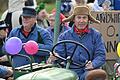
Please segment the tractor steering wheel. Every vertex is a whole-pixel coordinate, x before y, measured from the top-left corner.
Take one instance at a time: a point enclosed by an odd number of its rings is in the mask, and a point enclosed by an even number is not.
[[[69,63],[74,65],[78,67],[79,68],[84,67],[88,62],[89,60],[90,62],[90,54],[87,48],[82,44],[78,42],[70,40],[61,40],[63,41],[59,41],[57,44],[56,43],[52,49],[52,52],[53,56],[54,56],[63,61],[69,62]],[[67,55],[67,45],[66,44],[68,43],[76,45],[75,46],[73,50],[72,55],[68,56],[65,58],[64,57],[55,55],[55,54],[54,51],[55,53],[55,48],[59,45],[64,44],[63,47],[64,45],[65,55]],[[84,62],[79,63],[73,62],[73,60],[72,59],[78,46],[82,48],[87,52],[88,60],[86,60],[86,62],[82,63]]]

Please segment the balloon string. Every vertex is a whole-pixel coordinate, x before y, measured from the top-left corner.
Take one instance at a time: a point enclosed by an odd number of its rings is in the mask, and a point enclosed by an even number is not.
[[[34,63],[35,63],[34,57],[31,55],[30,56],[33,64]]]
[[[22,47],[23,46],[27,43],[22,43]]]

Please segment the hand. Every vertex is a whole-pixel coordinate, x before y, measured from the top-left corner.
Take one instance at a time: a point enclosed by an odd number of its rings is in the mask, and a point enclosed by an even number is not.
[[[12,67],[7,67],[8,71],[7,75],[5,76],[7,77],[11,76],[13,73]]]
[[[0,62],[8,61],[8,59],[6,55],[5,55],[1,57],[0,58]]]
[[[9,78],[10,76],[11,78],[6,80],[14,80],[12,78],[11,76],[13,75],[13,72],[12,67],[2,66],[2,67],[6,68],[7,72],[8,73],[4,76],[2,77],[7,78]]]
[[[50,51],[50,56],[47,61],[47,64],[52,64],[57,58],[54,56],[53,55]],[[57,56],[59,55],[57,53],[53,53]]]
[[[91,61],[88,61],[88,62],[85,67],[87,67],[84,69],[90,70],[94,69]]]

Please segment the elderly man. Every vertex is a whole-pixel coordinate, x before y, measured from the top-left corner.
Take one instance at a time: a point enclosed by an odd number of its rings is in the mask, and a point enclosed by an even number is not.
[[[25,43],[30,40],[36,41],[38,44],[40,49],[44,49],[51,50],[53,42],[51,37],[48,31],[38,26],[38,24],[36,22],[36,17],[37,13],[36,13],[35,9],[27,7],[24,7],[23,9],[23,13],[21,14],[22,20],[22,25],[19,26],[11,31],[8,37],[8,38],[13,37],[17,37],[21,39],[23,43]],[[35,55],[34,56],[34,60],[36,63],[40,63],[41,61],[45,60],[48,55],[49,57],[49,54],[41,53],[43,52],[39,52]],[[29,63],[28,62],[28,61],[23,59],[19,57],[14,57],[13,59],[15,68],[16,67],[21,66]],[[20,53],[26,55],[30,56],[28,54],[27,55],[23,49]]]
[[[106,75],[104,71],[99,69],[104,64],[106,59],[106,55],[105,54],[106,52],[103,39],[101,33],[97,30],[89,25],[90,21],[97,23],[99,23],[99,21],[94,18],[91,14],[89,8],[85,6],[76,6],[73,11],[72,15],[62,21],[65,21],[63,22],[74,21],[74,26],[73,24],[72,29],[70,29],[62,34],[60,35],[58,40],[60,41],[65,40],[70,40],[78,42],[84,45],[88,50],[90,54],[90,59],[86,65],[85,66],[78,69],[72,69],[74,71],[78,74],[79,78],[79,80],[97,80],[99,79],[92,79],[97,76],[97,77],[101,78],[103,78],[99,80],[104,80]],[[75,52],[75,54],[72,59],[74,60],[72,61],[78,63],[85,62],[89,59],[88,58],[86,51],[82,49],[77,48]],[[61,56],[65,58],[65,51],[69,51],[67,53],[67,55],[72,55],[72,53],[70,52],[74,51],[74,49],[75,45],[70,44],[65,46],[68,48],[64,49],[64,45],[58,45],[55,50],[56,50],[56,55],[57,55]],[[53,56],[50,56],[49,60],[48,58],[48,63],[52,61],[53,60]],[[102,75],[105,75],[101,77],[100,76]],[[68,49],[70,50],[65,50]],[[90,74],[92,73],[93,75]],[[72,64],[70,65],[72,66]],[[73,67],[74,68],[74,65]],[[101,74],[98,74],[99,73]]]

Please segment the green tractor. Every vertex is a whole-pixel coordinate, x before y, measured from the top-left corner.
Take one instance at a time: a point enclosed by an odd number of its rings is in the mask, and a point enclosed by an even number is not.
[[[64,40],[66,41],[62,41],[58,43],[54,46],[52,50],[52,54],[54,55],[54,50],[56,47],[57,46],[61,44],[71,43],[76,45],[76,48],[75,46],[74,51],[72,55],[67,57],[68,58],[64,58],[59,56],[54,56],[60,59],[61,60],[63,61],[61,62],[67,62],[66,66],[63,68],[59,62],[55,64],[51,64],[39,63],[41,64],[36,63],[32,63],[32,58],[28,56],[20,54],[12,55],[12,58],[17,56],[24,57],[29,60],[30,64],[19,67],[14,68],[13,66],[14,74],[14,79],[17,80],[24,80],[22,79],[29,80],[57,80],[55,79],[62,80],[77,80],[79,79],[76,73],[70,70],[69,69],[70,65],[73,64],[79,67],[80,69],[80,67],[84,67],[87,62],[85,63],[83,63],[79,64],[72,61],[72,57],[74,56],[74,52],[76,51],[77,46],[79,46],[86,50],[87,54],[90,60],[89,52],[87,48],[83,45],[77,42],[68,40]],[[39,49],[39,51],[49,52],[50,54],[50,51],[42,49]],[[11,63],[13,64],[13,62],[11,59]]]
[[[61,61],[59,61],[54,64],[49,64],[43,63],[37,64],[39,63],[33,63],[32,61],[33,57],[31,55],[31,57],[24,55],[18,54],[12,55],[12,58],[18,56],[26,58],[29,60],[30,64],[14,68],[12,65],[14,72],[13,76],[15,80],[57,80],[55,79],[60,80],[79,80],[79,79],[78,75],[73,71],[69,69],[72,69],[71,64],[77,66],[77,69],[84,67],[88,62],[90,59],[90,55],[88,49],[83,45],[82,44],[75,41],[68,40],[64,40],[59,42],[52,48],[52,53],[55,57],[59,59]],[[61,56],[57,56],[54,54],[55,50],[55,48],[59,45],[64,45],[65,50],[66,49],[66,45],[69,45],[67,44],[71,44],[75,45],[74,49],[72,53],[72,55],[68,56],[66,57],[68,58],[65,58]],[[88,56],[88,60],[84,63],[80,62],[82,63],[75,63],[73,59],[73,57],[75,54],[75,52],[77,48],[82,48],[87,52],[86,55]],[[105,79],[106,77],[106,73],[104,72],[98,72],[94,70],[92,70],[94,71],[90,73],[89,76],[90,79],[87,80],[90,80],[92,76],[92,78],[98,77],[96,78],[101,77]],[[42,49],[39,49],[39,51],[49,52],[50,54],[50,51]],[[11,62],[13,66],[14,63],[11,58]],[[65,53],[67,56],[67,51]],[[65,64],[65,65],[63,64],[64,62]],[[96,76],[93,75],[97,74],[96,75]]]
[[[74,72],[70,70],[70,65],[73,64],[79,67],[79,68],[85,66],[86,63],[77,64],[77,63],[72,62],[72,57],[74,54],[74,52],[72,56],[68,56],[66,59],[62,57],[58,56],[55,56],[61,60],[61,61],[66,62],[66,66],[64,67],[61,66],[62,64],[58,62],[57,64],[47,64],[43,63],[37,64],[39,63],[33,63],[32,57],[27,56],[19,54],[15,55],[12,55],[12,57],[19,56],[24,57],[29,60],[30,64],[15,68],[12,65],[14,72],[14,74],[13,75],[15,80],[77,80],[79,79],[77,74]],[[102,33],[104,38],[107,51],[107,54],[109,58],[108,57],[106,61],[105,68],[106,68],[105,71],[106,71],[108,76],[108,80],[120,80],[120,75],[118,74],[119,70],[119,63],[114,69],[113,64],[117,62],[115,61],[119,58],[116,55],[116,45],[118,40],[117,40],[120,36],[116,34],[120,34],[119,31],[119,27],[118,29],[119,23],[119,11],[111,11],[109,12],[93,12],[93,14],[96,18],[97,19],[101,21],[101,25],[97,25],[97,27],[96,28]],[[61,1],[65,1],[63,0],[56,0],[56,16],[54,32],[54,45],[55,45],[52,50],[52,54],[54,55],[54,53],[53,53],[56,46],[63,43],[64,44],[70,42],[68,43],[72,43],[76,44],[76,46],[80,46],[88,52],[87,56],[88,55],[89,57],[89,52],[82,44],[78,43],[77,43],[73,41],[64,41],[57,43],[57,39],[59,34],[59,19],[60,9]],[[113,22],[106,22],[108,21],[115,21]],[[91,75],[90,75],[90,77],[96,77]],[[45,50],[40,50],[43,51],[47,51]],[[95,25],[97,24],[93,24],[91,25]],[[78,47],[74,48],[76,49]],[[107,63],[108,66],[106,66]],[[48,50],[47,52],[49,52]],[[13,62],[12,64],[14,64]],[[11,61],[12,63],[12,60]]]

